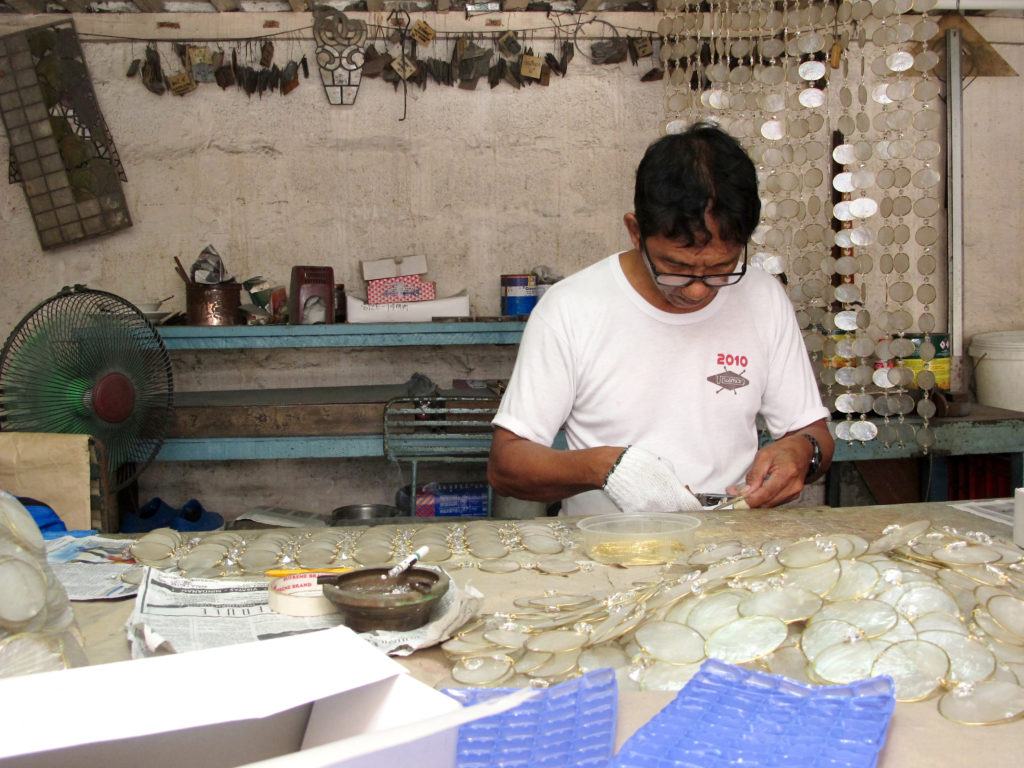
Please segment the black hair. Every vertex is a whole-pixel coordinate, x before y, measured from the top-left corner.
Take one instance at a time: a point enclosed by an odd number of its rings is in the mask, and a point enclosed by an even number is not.
[[[638,221],[641,238],[663,235],[685,246],[705,245],[711,238],[704,217],[710,215],[718,226],[721,239],[728,242],[745,245],[759,222],[761,207],[754,164],[738,141],[712,123],[699,121],[681,133],[666,135],[649,146],[637,169],[634,198],[634,213]]]

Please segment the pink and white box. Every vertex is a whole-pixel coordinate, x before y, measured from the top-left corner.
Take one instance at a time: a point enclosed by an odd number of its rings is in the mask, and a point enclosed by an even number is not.
[[[419,274],[412,274],[371,280],[367,281],[367,290],[368,304],[379,304],[424,301],[435,299],[435,282],[422,281]]]

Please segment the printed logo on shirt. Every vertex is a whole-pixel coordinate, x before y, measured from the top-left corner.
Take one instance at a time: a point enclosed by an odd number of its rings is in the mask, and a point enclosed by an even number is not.
[[[723,372],[707,377],[707,381],[718,387],[716,394],[725,390],[732,391],[735,395],[735,391],[751,383],[742,375],[746,372],[747,360],[746,355],[738,355],[719,353],[716,362],[723,367]],[[729,369],[736,366],[742,367],[741,371],[737,372]]]

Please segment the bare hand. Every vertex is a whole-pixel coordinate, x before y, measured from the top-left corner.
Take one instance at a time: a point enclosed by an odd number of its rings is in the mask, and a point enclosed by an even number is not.
[[[803,489],[808,466],[813,450],[808,440],[799,435],[791,435],[766,445],[756,454],[752,465],[746,476],[746,487],[730,487],[728,492],[745,493],[747,504],[752,508],[765,508],[777,506],[796,499]]]

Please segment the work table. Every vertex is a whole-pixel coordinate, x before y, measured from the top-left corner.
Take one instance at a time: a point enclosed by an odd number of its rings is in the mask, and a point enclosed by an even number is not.
[[[1009,527],[954,508],[948,503],[932,502],[899,505],[834,508],[823,507],[703,513],[696,543],[698,547],[734,540],[753,545],[776,539],[794,540],[821,534],[856,534],[871,541],[880,536],[887,526],[929,518],[935,526],[950,526],[962,531],[979,531],[1006,541],[1012,537]],[[983,728],[952,723],[939,716],[935,697],[913,704],[898,703],[878,765],[887,768],[917,766],[997,765],[1006,761],[1007,756],[1024,754],[1024,721]],[[620,590],[659,574],[661,566],[615,567],[596,565],[566,576],[547,574],[525,568],[510,574],[489,573],[459,566],[447,569],[458,586],[471,585],[482,593],[481,614],[509,610],[517,597],[538,596],[551,589],[563,593],[600,595]],[[86,641],[86,652],[92,664],[128,659],[129,652],[123,628],[133,601],[74,603],[75,612]],[[617,746],[671,700],[676,692],[621,690]],[[430,685],[446,684],[451,665],[439,648],[430,648],[399,659],[415,677]],[[587,561],[581,552],[577,560]]]

